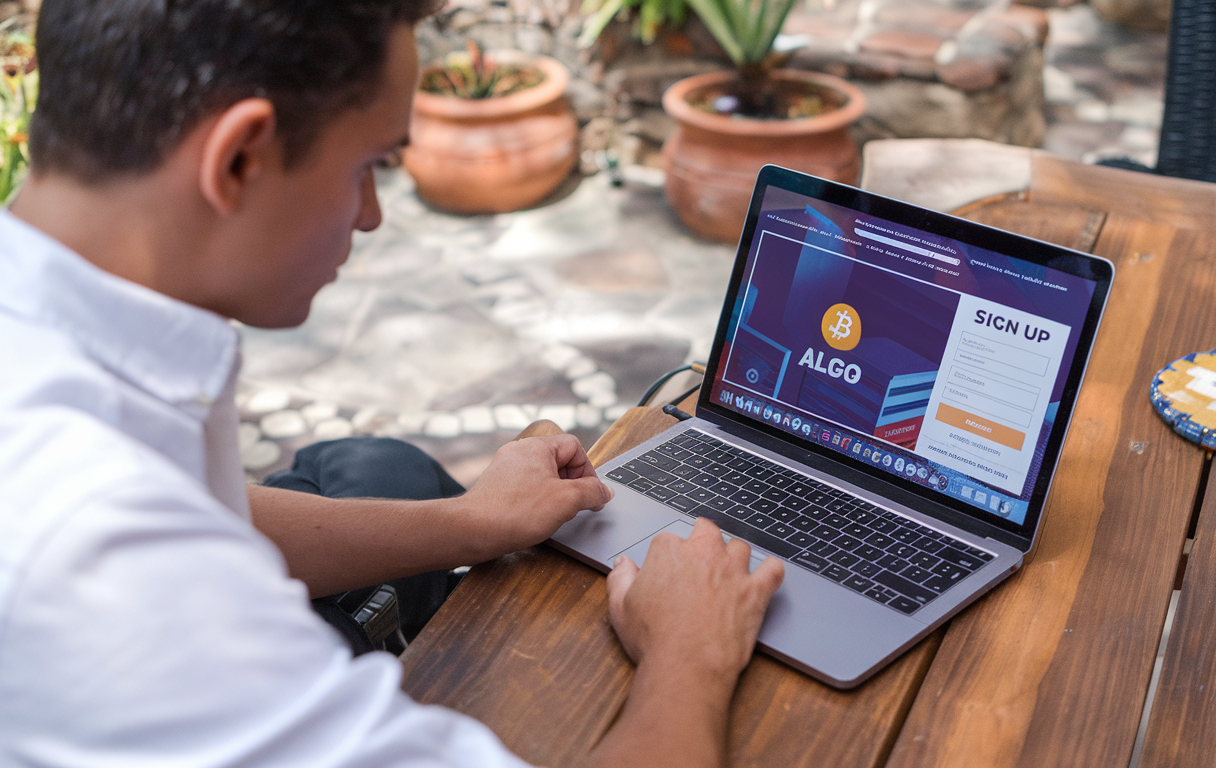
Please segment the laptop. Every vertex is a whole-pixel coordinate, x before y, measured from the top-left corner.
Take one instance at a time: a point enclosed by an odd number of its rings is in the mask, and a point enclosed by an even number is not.
[[[605,572],[622,552],[642,564],[653,536],[666,530],[687,538],[697,517],[708,518],[753,548],[753,566],[772,555],[786,561],[785,580],[770,605],[757,642],[762,651],[836,688],[854,688],[1019,568],[1034,550],[1046,498],[1113,278],[1114,266],[1108,261],[772,165],[759,171],[695,415],[600,467],[599,474],[617,493],[601,512],[582,511],[552,537],[551,545]]]

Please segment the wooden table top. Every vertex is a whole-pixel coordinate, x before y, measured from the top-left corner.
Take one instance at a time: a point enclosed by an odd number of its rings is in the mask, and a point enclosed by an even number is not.
[[[760,654],[742,675],[732,706],[728,753],[735,766],[991,766],[1126,766],[1131,756],[1172,592],[1179,578],[1183,587],[1143,748],[1141,767],[1209,765],[1216,750],[1216,509],[1216,488],[1205,493],[1210,456],[1172,433],[1149,405],[1148,387],[1156,370],[1186,353],[1216,347],[1216,186],[1080,165],[1036,153],[1029,190],[970,205],[958,212],[969,219],[1105,256],[1117,265],[1115,282],[1044,517],[1039,550],[1027,566],[854,692],[839,692]],[[604,576],[542,545],[475,568],[404,655],[404,690],[419,701],[450,706],[486,722],[520,757],[540,765],[566,765],[585,754],[611,723],[626,698],[632,670],[607,621]],[[673,423],[655,409],[633,409],[592,448],[593,461],[602,462]],[[1188,535],[1195,539],[1189,558],[1183,555]]]

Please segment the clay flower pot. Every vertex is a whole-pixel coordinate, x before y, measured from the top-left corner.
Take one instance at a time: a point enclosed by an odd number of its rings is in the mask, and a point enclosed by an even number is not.
[[[544,56],[528,57],[502,52],[493,55],[498,62],[525,63],[542,69],[546,79],[534,87],[505,96],[482,99],[469,99],[418,92],[415,97],[410,144],[404,154],[404,166],[415,180],[420,197],[436,207],[458,213],[498,213],[522,209],[538,203],[564,180],[576,163],[578,126],[563,95],[569,76],[562,63]]]
[[[667,167],[666,194],[681,219],[698,235],[708,240],[735,243],[741,233],[756,176],[764,164],[774,164],[852,185],[858,182],[861,162],[857,146],[848,133],[848,126],[865,112],[865,98],[859,89],[839,78],[823,74],[793,70],[775,70],[769,76],[781,80],[786,88],[804,84],[809,91],[819,90],[841,106],[817,116],[792,119],[750,119],[714,114],[693,107],[687,99],[698,92],[732,82],[738,75],[728,70],[690,77],[673,84],[663,95],[663,109],[677,121],[677,127],[663,147]]]

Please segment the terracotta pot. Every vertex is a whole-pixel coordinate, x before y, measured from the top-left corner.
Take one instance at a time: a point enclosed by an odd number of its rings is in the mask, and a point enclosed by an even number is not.
[[[565,179],[577,160],[578,126],[563,95],[569,76],[564,66],[556,60],[541,56],[520,58],[507,52],[491,54],[497,62],[526,63],[540,68],[547,76],[539,85],[507,96],[484,99],[469,99],[418,92],[415,97],[410,145],[404,154],[404,165],[416,182],[419,195],[434,206],[458,213],[497,213],[523,209],[540,201]]]
[[[829,75],[793,70],[776,70],[770,76],[793,84],[804,83],[808,89],[825,91],[842,106],[815,117],[780,120],[742,119],[708,113],[689,105],[688,95],[701,89],[731,82],[738,76],[732,71],[714,72],[683,79],[671,86],[663,96],[663,107],[678,125],[663,147],[667,168],[666,193],[677,214],[694,232],[705,239],[731,243],[736,242],[742,230],[756,175],[765,164],[774,164],[844,183],[857,184],[860,171],[860,155],[847,127],[865,112],[865,99],[860,90],[843,80]]]

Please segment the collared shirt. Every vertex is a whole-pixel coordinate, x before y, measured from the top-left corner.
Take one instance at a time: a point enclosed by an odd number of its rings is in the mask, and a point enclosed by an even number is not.
[[[400,692],[401,665],[388,653],[372,653],[353,659],[344,641],[311,611],[305,586],[289,577],[280,551],[251,525],[238,449],[233,391],[239,360],[237,333],[224,319],[106,273],[32,227],[0,211],[0,765],[79,766],[523,766],[482,724],[450,710],[417,704]]]

